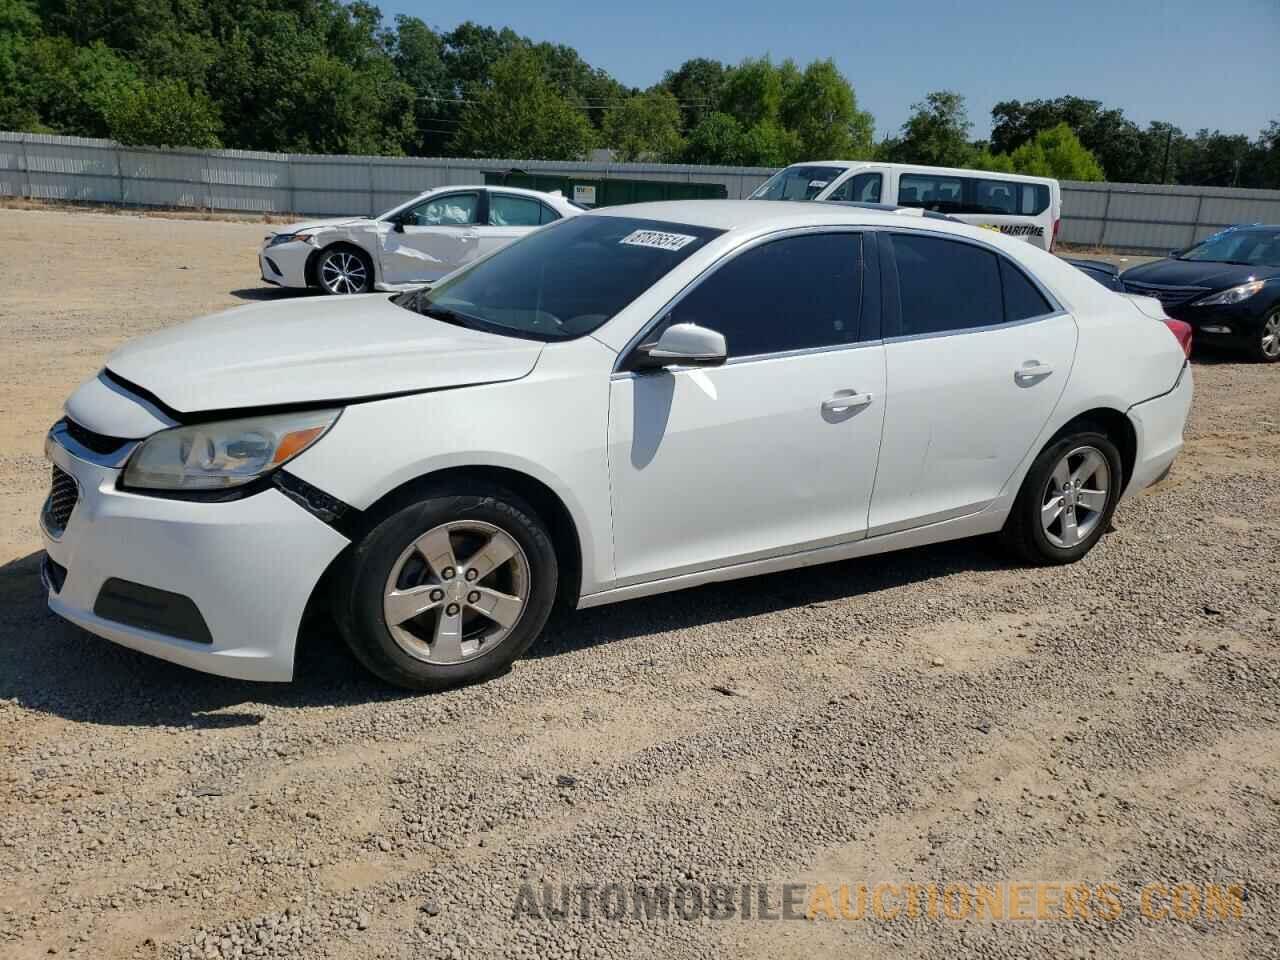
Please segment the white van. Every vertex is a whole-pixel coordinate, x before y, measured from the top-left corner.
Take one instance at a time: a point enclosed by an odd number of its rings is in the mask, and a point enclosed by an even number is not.
[[[944,213],[961,221],[1022,238],[1051,251],[1059,228],[1061,212],[1061,189],[1056,179],[974,170],[863,161],[819,161],[794,164],[778,172],[752,194],[751,199],[780,200],[836,200],[883,203]]]

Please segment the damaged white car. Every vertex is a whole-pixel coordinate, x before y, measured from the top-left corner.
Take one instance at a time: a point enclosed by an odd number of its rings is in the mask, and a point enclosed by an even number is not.
[[[262,279],[274,285],[292,288],[316,288],[328,294],[356,294],[382,290],[397,290],[433,282],[458,268],[546,224],[580,213],[582,209],[558,194],[503,187],[461,186],[429,190],[377,217],[354,217],[293,223],[266,237],[258,255]]]

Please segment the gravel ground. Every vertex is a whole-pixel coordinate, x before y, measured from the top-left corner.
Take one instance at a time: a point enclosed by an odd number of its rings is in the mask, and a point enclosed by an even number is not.
[[[368,681],[330,633],[307,634],[293,685],[255,685],[203,676],[121,649],[52,618],[39,585],[35,516],[47,482],[41,439],[67,393],[120,341],[223,305],[277,294],[259,289],[253,256],[262,225],[0,210],[4,350],[0,383],[0,902],[0,956],[121,958],[744,957],[1279,957],[1280,833],[1280,369],[1201,357],[1187,448],[1169,480],[1124,505],[1111,532],[1083,563],[1054,571],[1013,568],[984,542],[966,542],[701,589],[585,612],[554,625],[547,642],[496,682],[437,696],[403,696]],[[520,884],[598,884],[766,884],[775,909],[784,884],[1009,884],[1020,880],[1116,885],[1121,915],[1035,922],[936,919],[686,920],[518,914]],[[1239,884],[1245,895],[1240,918],[1144,917],[1138,890],[1155,883]]]

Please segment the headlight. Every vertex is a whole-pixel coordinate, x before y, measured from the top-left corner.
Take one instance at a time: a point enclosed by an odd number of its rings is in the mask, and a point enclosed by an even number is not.
[[[1266,280],[1257,280],[1230,288],[1215,294],[1210,295],[1195,301],[1195,305],[1201,306],[1216,305],[1230,305],[1239,303],[1253,296],[1262,290]]]
[[[302,242],[306,243],[312,240],[313,235],[305,233],[297,233],[293,234],[278,234],[272,235],[267,246],[274,246],[290,242]]]
[[[331,409],[274,415],[173,428],[152,435],[131,456],[124,474],[124,485],[135,488],[166,490],[216,490],[241,486],[279,467],[301,453],[318,440],[336,421],[341,411]]]

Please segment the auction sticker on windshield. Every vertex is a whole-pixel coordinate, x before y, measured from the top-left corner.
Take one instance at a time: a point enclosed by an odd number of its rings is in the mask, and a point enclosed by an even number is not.
[[[697,239],[695,236],[651,230],[637,230],[618,241],[624,245],[640,246],[672,251],[679,250]]]

